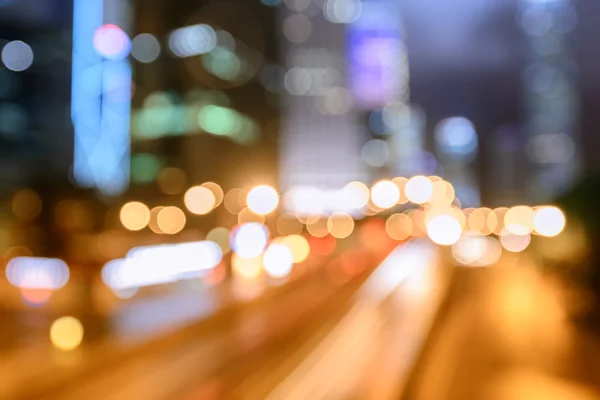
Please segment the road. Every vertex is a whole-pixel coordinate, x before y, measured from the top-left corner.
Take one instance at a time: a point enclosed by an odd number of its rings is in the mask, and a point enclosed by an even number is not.
[[[568,318],[566,303],[562,301],[560,281],[545,273],[525,254],[520,257],[504,258],[496,268],[457,269],[452,289],[445,308],[444,317],[437,321],[425,353],[403,398],[407,400],[444,400],[455,399],[494,400],[512,399],[577,400],[600,399],[600,343]]]
[[[226,308],[199,323],[183,327],[143,346],[121,349],[108,345],[85,348],[71,354],[53,354],[53,371],[43,366],[33,366],[25,373],[21,368],[17,380],[11,380],[12,392],[5,389],[1,398],[66,400],[73,399],[187,399],[280,399],[283,393],[295,393],[298,399],[319,399],[350,398],[351,394],[361,393],[360,399],[394,399],[401,389],[402,379],[413,366],[441,298],[444,275],[438,267],[435,248],[425,242],[404,245],[396,249],[376,268],[371,268],[342,284],[325,271],[301,282],[279,288],[244,306]]]

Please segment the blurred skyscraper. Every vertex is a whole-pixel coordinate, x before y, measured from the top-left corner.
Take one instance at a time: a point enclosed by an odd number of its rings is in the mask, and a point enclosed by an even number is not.
[[[274,10],[258,2],[231,1],[227,2],[191,1],[168,2],[153,0],[135,2],[135,26],[132,32],[132,59],[135,87],[132,103],[132,152],[131,165],[133,192],[158,198],[157,193],[168,194],[175,189],[165,189],[163,183],[181,178],[186,186],[207,181],[217,182],[225,188],[250,186],[260,183],[273,184],[276,180],[276,159],[275,136],[277,128],[277,108],[270,104],[265,91],[256,78],[263,65],[276,58],[273,32]]]
[[[70,35],[72,0],[28,0],[24,1],[0,1],[0,176],[0,193],[4,194],[22,185],[37,185],[36,182],[44,181],[56,187],[61,183],[66,183],[70,166],[73,140],[69,114],[70,88]]]
[[[578,19],[576,10],[571,0],[551,0],[547,1],[523,0],[521,3],[520,20],[522,27],[528,38],[529,61],[522,75],[525,89],[528,140],[526,144],[526,151],[529,159],[534,166],[528,190],[528,197],[533,201],[544,201],[567,190],[579,174],[581,157],[578,134],[579,102],[578,80],[579,72],[573,56],[574,41],[571,34],[576,27]]]
[[[284,117],[280,147],[280,179],[282,189],[310,188],[333,193],[351,181],[357,180],[369,182],[382,178],[409,172],[419,161],[414,157],[422,148],[421,130],[423,123],[421,114],[408,106],[408,64],[402,38],[401,14],[397,2],[391,1],[328,0],[316,1],[289,0],[281,10],[280,17],[285,35],[281,44],[284,62]],[[324,207],[332,211],[341,206],[333,201]]]
[[[367,180],[366,169],[360,157],[360,150],[365,140],[361,132],[359,116],[353,110],[353,96],[347,88],[346,67],[344,51],[345,37],[345,24],[356,18],[358,10],[349,9],[345,15],[336,16],[333,12],[328,20],[322,10],[326,5],[316,2],[294,0],[286,2],[286,6],[280,9],[280,18],[285,36],[281,40],[283,63],[285,67],[282,132],[280,143],[280,186],[283,191],[298,187],[310,187],[325,190],[339,189],[352,180]]]

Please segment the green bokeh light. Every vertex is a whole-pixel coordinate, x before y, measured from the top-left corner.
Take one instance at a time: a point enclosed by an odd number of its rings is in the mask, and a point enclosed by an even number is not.
[[[207,105],[201,109],[198,115],[198,123],[204,131],[217,135],[231,135],[234,131],[239,123],[239,117],[236,112],[228,108],[211,105]]]
[[[155,155],[147,153],[139,153],[131,157],[131,172],[133,181],[139,183],[149,183],[155,180],[161,168],[161,162]]]

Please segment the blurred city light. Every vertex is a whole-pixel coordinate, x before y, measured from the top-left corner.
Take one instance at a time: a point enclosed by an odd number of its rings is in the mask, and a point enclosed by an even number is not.
[[[541,134],[534,136],[529,140],[527,148],[528,155],[531,161],[540,164],[559,164],[569,162],[575,154],[575,145],[572,138],[563,133],[561,134]]]
[[[202,241],[177,244],[168,244],[152,246],[138,247],[134,248],[128,252],[125,258],[114,260],[106,263],[102,271],[103,282],[114,291],[118,292],[128,289],[164,284],[186,279],[196,278],[206,273],[217,266],[221,261],[223,253],[217,243],[210,241]]]
[[[269,246],[265,251],[263,255],[263,260],[262,260],[265,271],[268,275],[274,278],[282,278],[289,275],[292,270],[294,262],[294,257],[291,250],[285,244],[275,243]]]
[[[486,224],[488,229],[493,233],[497,235],[501,235],[505,230],[504,221],[505,223],[505,215],[510,209],[506,207],[499,207],[494,209],[487,215]]]
[[[134,37],[131,43],[131,53],[134,58],[140,62],[145,63],[150,63],[156,60],[159,56],[161,51],[161,47],[159,42],[157,38],[153,35],[148,33],[143,33]]]
[[[328,218],[327,223],[327,228],[330,234],[334,237],[338,239],[342,239],[347,237],[351,235],[354,229],[354,221],[351,215],[344,213],[334,213]]]
[[[12,201],[12,210],[16,216],[24,220],[31,220],[35,218],[40,214],[43,205],[40,197],[34,190],[27,188],[19,189],[13,196]]]
[[[127,34],[119,27],[113,24],[106,24],[98,28],[94,34],[93,41],[94,46],[99,55],[110,60],[122,60],[127,57],[131,49],[131,42]]]
[[[300,263],[306,260],[310,253],[310,246],[308,240],[303,236],[296,234],[292,234],[294,235],[286,236],[280,242],[289,248],[293,256],[293,263]]]
[[[488,235],[493,231],[489,227],[488,221],[488,217],[492,212],[492,210],[488,208],[482,207],[483,208],[472,209],[467,216],[467,228],[472,232],[484,235]]]
[[[161,171],[159,173],[157,177],[157,184],[161,192],[172,195],[181,193],[184,189],[187,182],[187,175],[182,169],[178,168],[168,167],[170,168],[165,168]]]
[[[414,176],[407,181],[405,186],[405,190],[408,200],[416,204],[423,204],[429,201],[433,193],[433,184],[427,177],[423,176]]]
[[[391,181],[383,180],[376,183],[371,189],[371,199],[374,204],[378,207],[385,209],[390,208],[396,205],[400,198],[400,190],[398,186]]]
[[[161,231],[166,234],[175,234],[181,231],[185,227],[186,221],[186,217],[184,213],[180,208],[173,206],[169,206],[161,209],[158,213],[156,219],[157,224]]]
[[[453,186],[448,182],[441,180],[432,183],[433,190],[431,197],[428,202],[435,207],[447,207],[451,206],[455,198],[455,192]]]
[[[157,217],[158,219],[158,215],[163,208],[164,210],[164,206],[159,206],[152,208],[150,211],[150,217],[149,221],[148,226],[152,232],[159,234],[164,234],[164,233],[158,224]]]
[[[325,17],[329,22],[343,24],[348,24],[357,21],[360,17],[362,13],[362,0],[325,0],[323,4],[323,12]]]
[[[509,209],[504,216],[504,227],[509,232],[518,235],[525,235],[531,233],[533,230],[533,216],[534,212],[532,208],[528,206],[516,206]]]
[[[267,245],[269,237],[268,229],[264,225],[254,222],[250,223],[244,224],[232,231],[230,238],[231,247],[235,253],[244,258],[252,258],[260,256],[263,252]]]
[[[445,215],[438,215],[432,218],[427,225],[427,234],[434,243],[442,245],[451,245],[457,242],[460,238],[462,233],[462,229],[461,225],[457,219],[449,215]]]
[[[283,23],[283,32],[286,38],[290,41],[297,44],[305,42],[310,36],[312,32],[312,23],[305,15],[301,14],[292,14],[285,19]]]
[[[263,185],[252,188],[247,196],[246,201],[248,208],[258,215],[265,215],[271,213],[276,209],[279,203],[279,195],[275,189],[269,186]]]
[[[143,229],[149,224],[151,217],[149,208],[144,204],[140,202],[130,202],[125,204],[121,207],[120,214],[120,220],[122,224],[126,229],[134,231],[138,231]]]
[[[478,266],[487,266],[497,263],[502,254],[502,250],[500,244],[496,238],[483,236],[478,234],[467,234],[459,239],[459,241],[452,246],[452,253],[456,261],[461,265],[477,267]]]
[[[478,146],[478,138],[474,126],[471,121],[463,117],[453,117],[440,121],[436,127],[435,137],[437,145],[441,153],[457,159],[465,159],[475,154]]]
[[[246,194],[242,189],[238,188],[233,188],[226,193],[224,197],[224,206],[226,210],[232,214],[239,214],[242,209],[245,208],[246,201]]]
[[[207,188],[212,191],[213,194],[215,198],[215,204],[213,208],[213,209],[217,207],[222,203],[224,198],[224,194],[223,190],[220,185],[214,182],[206,182],[200,185],[201,186]]]
[[[390,156],[390,150],[386,141],[378,139],[373,139],[365,143],[361,150],[361,154],[362,158],[366,164],[372,167],[383,167],[387,162]]]
[[[538,234],[548,237],[554,237],[560,234],[564,230],[566,223],[566,218],[563,212],[559,208],[552,206],[544,206],[539,208],[534,212],[533,221],[533,227]]]
[[[516,234],[512,233],[505,229],[504,229],[500,235],[500,242],[503,248],[508,251],[516,253],[524,251],[529,245],[531,241],[531,236],[529,233],[523,234]]]
[[[203,215],[210,213],[216,205],[216,197],[212,190],[204,186],[194,186],[187,190],[184,196],[184,202],[186,207],[192,214]]]
[[[344,203],[350,208],[359,209],[367,205],[369,201],[370,196],[370,192],[368,186],[361,182],[354,181],[347,184],[342,190],[342,195]]]
[[[315,214],[308,217],[306,221],[306,228],[310,235],[315,237],[322,238],[326,236],[330,233],[328,228],[329,222],[329,217],[325,214]]]
[[[155,181],[161,168],[161,162],[155,154],[145,153],[138,153],[131,157],[131,177],[134,182],[139,183],[149,183]]]
[[[34,58],[34,53],[30,46],[26,43],[19,40],[8,42],[2,49],[1,60],[7,69],[18,72],[26,70],[33,64]]]
[[[421,209],[413,209],[408,211],[406,215],[410,218],[413,224],[413,228],[412,235],[414,237],[423,237],[427,236],[427,229],[425,221],[425,212]]]
[[[172,32],[169,37],[169,48],[177,57],[191,57],[207,53],[213,50],[217,44],[217,36],[213,28],[205,24],[199,24],[178,29]]]
[[[405,214],[399,213],[398,214],[394,214],[389,217],[386,222],[386,231],[391,238],[397,240],[405,240],[409,238],[412,234],[414,225],[411,218]]]
[[[61,288],[66,285],[69,280],[70,274],[68,266],[62,259],[18,256],[10,259],[6,267],[6,277],[10,284],[16,287],[28,289],[45,289],[56,290]]]
[[[66,316],[57,319],[52,324],[50,328],[50,338],[53,345],[58,349],[64,351],[71,351],[80,346],[84,336],[84,328],[80,321],[74,317]]]
[[[234,253],[231,260],[231,264],[234,274],[248,280],[253,280],[257,278],[261,275],[263,269],[262,260],[263,262],[262,254],[251,258],[243,257],[236,253]]]
[[[407,196],[406,195],[406,183],[408,182],[408,178],[402,177],[397,177],[391,180],[398,186],[398,187],[400,191],[400,198],[398,202],[398,204],[406,204],[409,200]]]

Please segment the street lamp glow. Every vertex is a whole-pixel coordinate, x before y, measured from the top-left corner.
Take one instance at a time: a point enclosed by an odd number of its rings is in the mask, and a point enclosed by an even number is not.
[[[397,204],[400,198],[400,190],[398,186],[393,182],[388,180],[383,180],[376,183],[371,189],[371,199],[373,203],[378,207],[385,209],[390,208]]]
[[[265,215],[274,211],[277,207],[279,203],[279,195],[275,189],[266,185],[262,185],[253,188],[248,194],[246,200],[248,208],[255,213],[261,215]]]
[[[260,256],[263,252],[268,242],[268,230],[264,225],[257,223],[249,223],[241,225],[238,229],[233,231],[230,240],[233,249],[240,257],[247,258],[252,258]]]
[[[409,200],[413,203],[418,204],[422,204],[428,202],[431,198],[433,194],[433,184],[427,177],[423,176],[415,176],[408,180],[405,187],[406,195]]]
[[[440,215],[433,217],[427,226],[427,233],[430,239],[436,244],[449,246],[454,244],[460,239],[462,232],[462,228],[460,222],[455,218],[449,215]]]
[[[343,189],[342,194],[343,198],[349,208],[359,209],[367,205],[369,198],[369,188],[365,184],[361,182],[356,181],[348,183]]]
[[[70,316],[62,317],[53,322],[50,329],[50,338],[53,345],[57,348],[64,351],[70,351],[76,349],[82,342],[84,334],[83,326],[79,320]]]
[[[529,245],[531,241],[531,236],[529,233],[521,235],[522,234],[515,234],[510,232],[505,228],[500,235],[500,243],[504,249],[510,252],[518,253],[524,251]]]
[[[564,213],[559,208],[552,206],[544,206],[536,210],[533,219],[533,226],[536,232],[542,236],[551,237],[557,236],[559,234],[564,230],[566,223],[566,219]]]
[[[150,211],[148,207],[144,204],[140,202],[129,202],[122,206],[120,213],[120,219],[123,226],[127,229],[133,231],[138,231],[143,229],[147,226],[150,221]]]
[[[203,215],[207,214],[211,212],[215,206],[217,201],[215,195],[212,190],[206,187],[202,186],[194,186],[187,190],[184,196],[184,202],[189,211],[195,214],[199,215]]]
[[[286,237],[282,239],[281,243],[285,245],[289,248],[292,253],[294,263],[300,263],[306,260],[310,253],[310,247],[309,243],[306,238],[298,234],[294,234]]]
[[[263,256],[263,267],[268,275],[274,278],[282,278],[287,276],[291,273],[294,261],[293,255],[290,249],[285,244],[275,243],[268,247]]]

